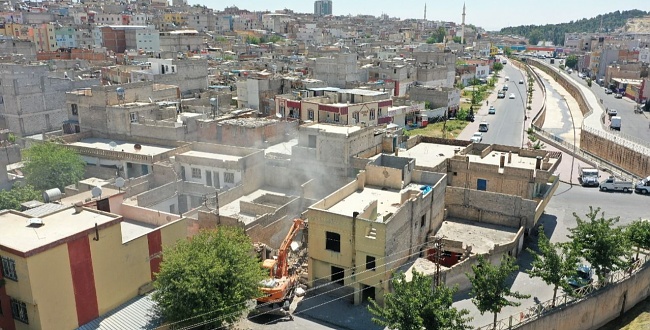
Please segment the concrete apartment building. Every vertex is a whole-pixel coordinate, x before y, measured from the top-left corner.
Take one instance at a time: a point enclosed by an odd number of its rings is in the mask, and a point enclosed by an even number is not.
[[[367,165],[365,170],[360,172],[354,181],[309,207],[306,213],[309,223],[309,282],[313,286],[332,283],[324,288],[329,291],[335,286],[337,295],[351,294],[353,303],[358,304],[372,297],[382,305],[384,294],[390,291],[389,281],[396,269],[419,256],[424,249],[429,235],[439,227],[444,216],[445,174],[417,170],[413,159],[383,155],[379,155]]]
[[[429,102],[432,109],[445,108],[446,110],[447,117],[455,117],[455,113],[460,109],[460,90],[455,88],[441,87],[419,86],[411,86],[408,91],[409,99],[415,101]]]
[[[288,94],[275,96],[276,114],[280,114],[284,118],[294,118],[306,121],[325,123],[332,123],[344,125],[353,125],[363,123],[369,126],[374,126],[378,124],[379,119],[389,115],[389,108],[394,104],[387,92],[362,89],[344,89],[329,87],[325,88],[311,88],[301,91],[299,95]]]
[[[416,79],[416,71],[414,67],[401,61],[382,61],[377,65],[367,66],[369,80],[388,82],[394,82],[394,96],[404,96],[408,88]]]
[[[159,35],[160,43],[160,52],[177,52],[200,51],[205,45],[204,35],[199,34],[198,30],[177,30],[173,31],[161,31]]]
[[[98,79],[90,78],[66,77],[63,72],[52,72],[52,67],[45,65],[0,64],[0,113],[2,117],[2,126],[21,136],[25,136],[59,129],[67,117],[67,108],[65,102],[66,92],[73,89],[84,88],[99,84]]]
[[[315,79],[323,81],[328,86],[343,88],[345,88],[347,82],[364,82],[368,80],[367,73],[361,71],[357,64],[357,59],[358,55],[355,53],[340,53],[327,57],[320,57],[313,60],[313,66],[311,70],[312,76]]]
[[[314,3],[314,16],[323,16],[332,15],[332,0],[316,0]]]
[[[140,50],[144,51],[148,53],[156,53],[161,51],[159,31],[151,26],[133,26],[137,29],[129,29],[125,31],[125,35],[126,49],[133,50]]]
[[[123,203],[124,192],[106,189],[100,199],[90,197],[90,193],[65,198],[57,203],[45,204],[22,212],[5,210],[0,213],[0,257],[2,261],[2,272],[0,276],[5,282],[4,287],[0,288],[0,326],[4,329],[73,329],[87,323],[138,295],[151,290],[151,283],[159,269],[162,249],[187,236],[187,220],[176,215],[140,209]],[[70,205],[79,201],[79,207]]]

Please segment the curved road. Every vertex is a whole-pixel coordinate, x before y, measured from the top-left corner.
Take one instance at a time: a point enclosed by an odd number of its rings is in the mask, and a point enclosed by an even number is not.
[[[641,114],[634,113],[635,102],[627,98],[619,99],[614,98],[613,94],[605,94],[604,87],[597,85],[594,81],[590,89],[597,99],[603,99],[603,107],[616,109],[619,115],[622,119],[622,127],[620,133],[645,142],[650,142],[650,112],[645,112]],[[578,77],[577,72],[568,75],[572,79],[579,84],[588,87],[586,81]],[[559,70],[559,61],[556,61],[552,66]],[[544,60],[544,64],[551,65],[548,60]],[[619,131],[610,131],[615,135]]]
[[[521,147],[523,135],[524,113],[524,108],[526,93],[526,78],[522,72],[508,63],[500,74],[501,77],[510,77],[510,82],[503,82],[503,79],[498,79],[501,83],[496,86],[495,90],[494,97],[490,97],[490,105],[494,105],[496,109],[496,115],[489,115],[487,112],[487,107],[483,107],[475,117],[477,122],[485,121],[489,123],[489,131],[484,133],[482,143],[491,144],[497,144]],[[509,89],[506,93],[506,98],[502,99],[496,99],[496,92],[502,88],[504,83],[508,85]],[[515,99],[508,98],[511,93],[515,93]],[[524,80],[524,84],[518,84],[519,80]]]

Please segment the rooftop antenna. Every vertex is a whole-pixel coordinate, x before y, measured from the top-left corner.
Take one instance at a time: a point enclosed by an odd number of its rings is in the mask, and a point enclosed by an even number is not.
[[[102,188],[98,186],[92,188],[91,193],[93,198],[101,198],[102,192]]]

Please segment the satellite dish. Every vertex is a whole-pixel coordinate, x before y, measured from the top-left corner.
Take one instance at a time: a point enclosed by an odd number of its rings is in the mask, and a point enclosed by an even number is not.
[[[216,106],[217,104],[217,99],[213,97],[212,99],[211,97],[209,101],[211,105]]]
[[[281,113],[276,113],[276,117],[280,119],[283,117]]]
[[[109,141],[109,146],[111,149],[112,150],[113,150],[118,146],[116,142],[112,141],[110,143]]]
[[[93,188],[92,188],[91,192],[93,197],[100,197],[102,193],[102,188],[98,186],[97,186]]]
[[[139,144],[135,144],[134,147],[134,148],[136,151],[140,151],[142,148],[143,147]]]
[[[118,87],[116,90],[117,95],[120,100],[123,100],[125,95],[125,89],[122,87]]]
[[[119,187],[117,188],[122,188],[125,184],[126,183],[125,179],[121,178],[123,177],[120,177],[116,178],[115,182],[115,186]]]

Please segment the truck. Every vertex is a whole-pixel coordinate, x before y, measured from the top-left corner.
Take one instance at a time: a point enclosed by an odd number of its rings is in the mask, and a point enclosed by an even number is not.
[[[303,219],[297,218],[294,221],[287,235],[279,248],[277,257],[272,259],[265,259],[262,264],[263,268],[269,271],[269,277],[260,283],[260,290],[264,296],[257,298],[257,312],[261,312],[265,313],[279,311],[288,312],[290,304],[295,295],[296,288],[298,287],[300,275],[294,267],[289,265],[289,253],[299,248],[300,244],[293,242],[299,232],[305,228],[305,223]]]
[[[615,191],[632,192],[634,186],[633,182],[629,181],[620,180],[612,176],[607,179],[603,181],[599,184],[599,189],[602,191]]]
[[[599,173],[598,169],[590,167],[584,167],[580,166],[578,167],[579,171],[579,179],[583,187],[584,186],[599,186],[598,177],[599,179]]]
[[[650,176],[647,177],[637,182],[634,188],[636,193],[645,194],[649,194],[650,192]]]
[[[621,126],[621,119],[623,119],[619,116],[612,116],[610,122],[610,128],[615,130],[619,130],[620,132]]]

